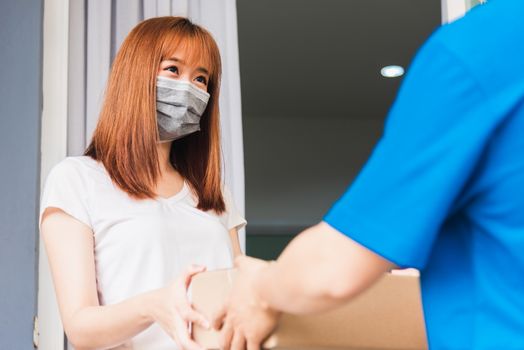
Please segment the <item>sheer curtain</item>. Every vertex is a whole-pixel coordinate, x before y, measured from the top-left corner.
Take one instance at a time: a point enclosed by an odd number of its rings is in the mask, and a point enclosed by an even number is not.
[[[225,182],[230,189],[240,212],[244,215],[244,169],[239,66],[237,31],[236,4],[235,0],[82,0],[70,2],[69,62],[68,131],[68,155],[78,155],[82,153],[90,139],[96,124],[111,63],[120,45],[128,33],[138,22],[151,17],[173,15],[185,16],[209,30],[217,42],[222,55],[223,67],[220,102],[223,158]],[[245,252],[245,233],[243,229],[240,235],[241,245]]]

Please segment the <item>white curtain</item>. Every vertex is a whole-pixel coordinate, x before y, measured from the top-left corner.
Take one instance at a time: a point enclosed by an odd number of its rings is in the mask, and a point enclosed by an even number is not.
[[[236,4],[235,0],[79,0],[70,2],[69,63],[68,126],[68,155],[81,155],[91,137],[96,124],[111,63],[120,45],[130,30],[139,22],[145,19],[158,16],[175,15],[185,16],[209,30],[217,42],[220,49],[223,63],[220,103],[225,182],[231,191],[238,209],[244,216],[244,169],[239,66],[237,31]],[[245,233],[243,229],[240,235],[241,245],[245,252]]]

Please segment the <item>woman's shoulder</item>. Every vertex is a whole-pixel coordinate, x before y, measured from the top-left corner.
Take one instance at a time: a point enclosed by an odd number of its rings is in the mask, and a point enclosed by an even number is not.
[[[233,228],[240,229],[244,227],[247,223],[245,219],[238,209],[235,199],[232,192],[230,190],[227,185],[224,184],[222,187],[222,193],[226,208],[225,212],[221,214],[221,218],[225,225],[228,230],[231,230]]]
[[[49,207],[59,208],[88,226],[92,226],[89,216],[88,206],[89,198],[93,189],[93,175],[97,166],[96,161],[88,157],[67,157],[55,165],[48,174],[45,187],[41,198],[40,215],[40,222],[45,209]]]
[[[53,170],[82,172],[99,171],[103,169],[103,165],[99,163],[99,162],[88,156],[71,156],[65,158],[54,166]]]
[[[233,195],[231,191],[227,185],[223,184],[221,188],[223,198],[226,205],[226,209],[233,204],[234,204],[234,200]]]
[[[74,180],[87,180],[97,173],[104,173],[104,167],[97,161],[88,156],[74,156],[65,158],[54,166],[49,173],[49,177],[57,178],[61,180],[73,179]]]

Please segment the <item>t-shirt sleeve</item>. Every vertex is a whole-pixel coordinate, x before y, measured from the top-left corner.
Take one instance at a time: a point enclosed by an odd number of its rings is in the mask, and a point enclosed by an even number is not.
[[[72,159],[65,159],[54,167],[48,175],[41,200],[40,207],[40,213],[39,224],[41,224],[42,216],[45,210],[51,207],[60,209],[69,215],[88,226],[92,227],[88,209],[87,200],[88,191],[89,187],[87,183],[86,178],[79,168],[81,166]]]
[[[421,49],[410,68],[388,117],[383,135],[363,170],[343,196],[337,201],[324,218],[329,225],[371,250],[402,267],[424,267],[440,228],[452,214],[464,188],[472,176],[491,135],[499,124],[501,117],[494,112],[489,100],[465,64],[437,40],[433,38]]]
[[[227,187],[223,187],[223,194],[224,200],[226,207],[226,212],[222,216],[222,220],[225,226],[228,230],[235,228],[239,230],[244,227],[247,223],[243,216],[239,212],[235,204],[231,193]]]

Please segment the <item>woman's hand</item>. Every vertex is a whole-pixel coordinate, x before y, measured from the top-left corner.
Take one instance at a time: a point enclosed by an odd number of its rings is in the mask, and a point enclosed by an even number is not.
[[[152,311],[152,317],[176,343],[180,350],[203,350],[203,348],[191,339],[189,327],[189,323],[195,323],[206,329],[210,326],[207,319],[193,308],[187,297],[187,290],[193,276],[206,270],[206,268],[202,266],[191,265],[173,283],[166,287],[155,291]]]
[[[264,341],[274,329],[281,313],[269,308],[267,304],[259,297],[256,285],[260,273],[269,267],[269,263],[261,260],[244,256],[240,256],[235,259],[235,264],[238,270],[229,299],[215,316],[213,320],[213,326],[216,330],[220,330],[220,334],[219,338],[220,348],[226,350],[259,350]]]

